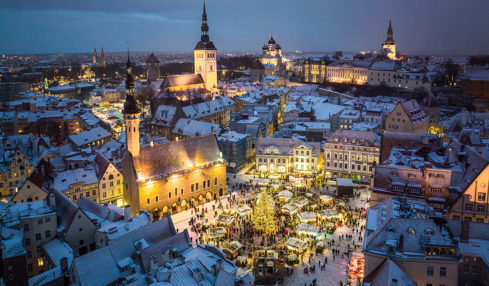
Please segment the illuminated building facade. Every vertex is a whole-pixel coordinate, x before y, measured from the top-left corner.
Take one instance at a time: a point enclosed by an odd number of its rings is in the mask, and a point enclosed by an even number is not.
[[[273,37],[273,32],[269,41],[264,43],[264,45],[262,48],[262,54],[261,63],[264,65],[273,65],[274,68],[272,73],[269,74],[274,74],[277,72],[283,61],[282,55],[281,48],[280,44],[276,43],[276,42]]]
[[[318,174],[321,169],[321,154],[319,142],[309,142],[295,141],[289,138],[259,138],[256,150],[256,171],[263,177],[283,177],[290,175],[294,175],[294,177],[313,176]]]
[[[380,150],[380,141],[374,132],[368,131],[345,130],[339,129],[333,133],[325,143],[324,154],[324,163],[325,177],[350,178],[355,181],[370,182],[372,171],[373,164],[379,162]]]
[[[324,81],[326,77],[326,69],[327,63],[325,60],[321,59],[309,59],[304,62],[303,66],[304,82],[319,83],[325,82]]]
[[[335,61],[326,67],[326,76],[328,81],[333,82],[339,82],[359,84],[364,84],[368,82],[368,70],[373,61]]]
[[[217,88],[217,58],[216,60],[217,50],[212,41],[209,40],[209,36],[208,34],[209,28],[207,24],[207,18],[205,6],[205,1],[203,10],[201,32],[201,41],[197,43],[196,47],[194,49],[194,73],[201,75],[205,83],[205,88],[212,92],[214,88]]]

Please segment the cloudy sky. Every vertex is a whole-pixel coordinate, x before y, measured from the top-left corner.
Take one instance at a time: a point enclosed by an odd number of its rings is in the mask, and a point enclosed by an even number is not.
[[[284,51],[330,51],[339,50],[355,52],[369,50],[379,50],[381,43],[385,40],[390,16],[398,52],[410,54],[465,55],[487,53],[489,48],[489,39],[487,30],[489,26],[489,0],[267,0],[206,0],[210,38],[220,51],[242,51],[259,52],[263,42],[269,39],[270,31],[274,31],[274,37],[281,45]],[[129,38],[132,51],[191,51],[200,38],[200,30],[203,0],[0,0],[0,54],[93,52],[94,45],[99,51],[102,46],[106,52],[123,51]]]

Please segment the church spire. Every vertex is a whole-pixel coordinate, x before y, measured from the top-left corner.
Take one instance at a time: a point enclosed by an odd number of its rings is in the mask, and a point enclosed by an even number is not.
[[[134,98],[134,81],[132,77],[132,65],[130,61],[129,54],[129,45],[127,45],[128,53],[128,57],[126,65],[126,68],[127,72],[125,84],[126,88],[126,100],[124,104],[124,108],[123,113],[126,114],[134,114],[139,113],[139,110]]]
[[[201,42],[209,42],[209,36],[208,34],[209,28],[207,25],[207,18],[205,4],[205,0],[204,2],[202,19],[201,34]]]
[[[385,44],[391,45],[395,43],[395,41],[393,39],[393,30],[391,24],[391,19],[390,17],[389,26],[389,27],[387,31],[387,40],[386,38]]]
[[[93,63],[97,63],[98,61],[97,52],[96,51],[96,47],[94,47],[94,48]]]

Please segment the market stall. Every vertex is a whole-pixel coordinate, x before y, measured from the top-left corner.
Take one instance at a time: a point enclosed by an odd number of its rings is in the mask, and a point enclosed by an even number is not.
[[[217,224],[219,224],[226,225],[226,226],[230,224],[234,221],[234,217],[230,216],[230,215],[221,214],[217,216],[215,220]]]
[[[305,223],[309,222],[314,221],[316,220],[317,216],[315,213],[309,212],[305,212],[297,214],[298,219],[302,222]]]
[[[326,219],[330,219],[335,218],[340,216],[336,210],[337,209],[327,209],[317,214],[322,220]]]
[[[227,234],[227,230],[223,227],[211,227],[205,232],[207,232],[207,236],[211,239],[219,238],[224,236]]]
[[[221,249],[226,255],[227,258],[232,259],[236,258],[239,254],[240,249],[244,246],[239,242],[237,241],[233,241],[223,246]]]
[[[238,256],[237,258],[236,265],[239,267],[246,267],[247,261],[247,257],[243,256]]]
[[[292,202],[294,203],[300,208],[306,205],[309,201],[307,198],[301,197],[299,197],[295,199]]]
[[[293,265],[298,263],[299,262],[298,258],[296,254],[291,254],[286,257],[286,261],[288,265]]]
[[[355,281],[361,281],[364,277],[364,271],[365,259],[363,254],[361,253],[353,252],[350,260],[348,276],[348,280],[352,282]],[[351,285],[357,285],[355,284],[357,283],[353,284]]]
[[[243,216],[248,214],[252,212],[252,210],[248,205],[244,204],[239,204],[241,205],[236,206],[235,210],[238,215]]]
[[[336,227],[336,224],[331,222],[332,223],[327,223],[325,227],[326,233],[331,234],[335,231]]]
[[[285,191],[281,191],[277,196],[279,199],[279,201],[284,202],[288,202],[291,198],[293,196],[292,192],[291,192],[287,190],[283,190]]]
[[[298,206],[293,203],[290,203],[281,208],[281,210],[282,212],[287,213],[291,215],[297,212],[299,208]]]
[[[285,246],[286,246],[288,250],[293,251],[300,254],[301,253],[302,253],[306,250],[309,245],[309,243],[308,242],[297,238],[291,237],[285,242]]]
[[[297,226],[297,231],[299,234],[303,234],[315,236],[319,235],[320,227],[317,227],[319,226],[303,223],[302,223]]]
[[[329,195],[321,195],[319,198],[321,203],[327,205],[332,205],[333,203],[333,198]]]

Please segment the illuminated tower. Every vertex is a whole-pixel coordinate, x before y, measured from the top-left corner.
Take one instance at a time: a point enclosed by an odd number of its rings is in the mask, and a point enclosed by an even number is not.
[[[395,58],[396,56],[396,47],[395,42],[393,38],[393,30],[391,26],[391,20],[390,18],[389,27],[387,31],[387,38],[385,42],[382,46],[384,47],[382,48],[387,48],[391,50],[392,51],[392,55],[389,54],[389,58]]]
[[[136,102],[134,98],[134,82],[132,76],[132,65],[129,58],[129,48],[128,50],[127,71],[127,75],[125,83],[126,85],[126,99],[123,111],[126,128],[126,137],[127,149],[131,154],[134,157],[138,156],[140,148],[139,141],[139,119],[140,111]]]
[[[195,74],[201,74],[205,84],[206,89],[212,92],[213,88],[217,87],[217,62],[216,58],[217,50],[214,45],[209,39],[209,35],[208,34],[209,28],[207,24],[207,18],[205,6],[205,1],[203,10],[201,32],[201,41],[197,43],[196,47],[194,49],[194,70]]]
[[[106,67],[106,62],[105,55],[103,50],[103,46],[102,48],[100,60],[100,64],[102,67]]]
[[[97,63],[98,61],[97,52],[96,54],[96,49],[94,46],[94,48],[93,63]]]

